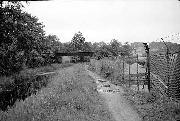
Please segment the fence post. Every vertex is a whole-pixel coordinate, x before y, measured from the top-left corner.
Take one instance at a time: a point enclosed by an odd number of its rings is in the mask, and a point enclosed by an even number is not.
[[[130,74],[130,56],[129,58],[129,88],[130,86],[131,79]]]
[[[137,82],[138,92],[139,90],[139,83],[138,70],[138,53],[137,56]]]
[[[150,93],[151,86],[150,73],[150,59],[149,48],[147,46],[147,61],[148,59],[147,63],[148,75],[148,89]]]
[[[168,79],[167,88],[168,86],[167,92],[169,97],[169,92],[170,80],[170,72],[169,59],[169,49],[167,49],[167,57],[166,55],[167,60],[167,64],[168,72],[168,76],[167,81]]]
[[[122,76],[124,82],[124,72],[125,74],[124,69],[124,63],[125,59],[124,61],[125,57],[123,55],[123,78]]]
[[[143,43],[144,45],[147,56],[147,75],[148,87],[149,93],[151,89],[150,75],[150,58],[149,49],[150,49],[147,44],[148,43]]]

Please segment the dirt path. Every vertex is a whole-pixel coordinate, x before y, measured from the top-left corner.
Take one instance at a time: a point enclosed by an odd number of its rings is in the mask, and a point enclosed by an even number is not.
[[[133,109],[123,97],[122,94],[123,94],[123,90],[122,87],[118,86],[112,84],[106,80],[102,79],[101,77],[94,73],[88,70],[87,69],[87,73],[96,81],[98,89],[98,91],[105,100],[108,106],[110,111],[111,111],[113,115],[116,120],[117,121],[141,121],[141,120],[136,111],[134,110]],[[110,87],[103,87],[103,85],[110,85]],[[107,82],[100,82],[97,80],[102,80]],[[86,66],[85,68],[87,68]]]

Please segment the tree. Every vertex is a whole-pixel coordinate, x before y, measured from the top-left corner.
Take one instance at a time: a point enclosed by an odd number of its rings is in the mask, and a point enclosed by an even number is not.
[[[135,49],[137,49],[141,47],[145,48],[144,47],[143,42],[133,42],[132,44],[131,42],[131,47]]]
[[[92,45],[92,51],[94,51],[94,52],[98,50],[99,48],[99,44],[96,42],[95,41]]]
[[[10,74],[14,72],[17,72],[22,69],[23,65],[27,65],[32,62],[30,62],[30,61],[33,56],[31,55],[34,53],[38,54],[40,56],[44,47],[43,40],[44,42],[45,33],[43,29],[44,25],[42,23],[38,22],[38,18],[27,13],[22,11],[22,6],[21,2],[2,2],[2,4],[0,7],[0,38],[0,59],[1,63],[0,64],[0,68],[1,74],[6,74],[4,75]]]
[[[85,43],[85,39],[80,31],[77,33],[76,32],[72,39],[70,44],[70,48],[68,48],[72,51],[70,52],[81,51],[91,51],[90,43],[86,42]]]
[[[46,48],[51,50],[53,52],[57,51],[61,51],[62,47],[62,43],[60,42],[58,37],[55,35],[50,35],[46,36],[46,38],[44,42]]]
[[[74,51],[78,51],[83,49],[83,44],[84,46],[85,39],[80,31],[77,33],[75,33],[72,39],[70,45],[72,53]]]
[[[88,52],[92,52],[92,46],[91,42],[85,42],[83,45],[83,49],[81,50]]]
[[[54,62],[55,62],[55,58],[53,57],[55,57],[55,53],[58,52],[62,52],[63,46],[63,45],[59,40],[59,38],[55,35],[50,35],[46,36],[44,41],[43,42],[44,47],[43,51],[46,65],[47,64],[50,64]]]
[[[123,45],[122,46],[121,52],[120,52],[122,56],[130,56],[132,53],[132,49],[129,43],[127,42]]]
[[[113,40],[112,39],[110,43],[111,51],[112,55],[114,56],[118,56],[120,54],[122,45],[119,41],[118,43],[118,40],[114,39]]]
[[[98,59],[101,59],[105,57],[110,57],[108,56],[112,55],[110,46],[104,42],[100,42],[98,43],[94,43],[93,46],[94,50],[95,48],[94,52],[95,52],[94,56]]]
[[[70,42],[65,42],[67,43],[62,43],[62,47],[61,52],[66,53],[70,53],[71,52],[70,47],[71,49],[70,44]]]

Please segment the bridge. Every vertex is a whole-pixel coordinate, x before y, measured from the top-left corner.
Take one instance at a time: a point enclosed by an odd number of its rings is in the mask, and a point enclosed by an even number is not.
[[[62,53],[59,52],[55,53],[56,58],[57,57],[62,56],[93,56],[94,52],[78,52],[66,53]]]
[[[79,58],[78,62],[79,61],[80,62],[84,62],[85,61],[85,57],[90,56],[88,57],[92,57],[94,53],[95,52],[86,52],[78,51],[78,52],[64,53],[56,52],[54,57],[56,61],[57,60],[58,62],[59,58],[60,58],[64,56],[74,56],[72,57],[78,56]],[[76,62],[78,61],[75,59],[71,61]]]

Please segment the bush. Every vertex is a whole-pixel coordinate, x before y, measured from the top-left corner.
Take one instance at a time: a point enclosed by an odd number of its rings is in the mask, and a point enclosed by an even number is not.
[[[108,79],[109,80],[113,83],[116,84],[122,82],[122,76],[123,72],[122,68],[123,64],[122,66],[122,61],[120,59],[114,60],[104,59],[98,60],[92,59],[91,58],[90,63],[89,69],[95,72],[103,77]]]
[[[156,89],[152,88],[150,94],[149,92],[145,92],[135,91],[130,88],[126,87],[125,89],[124,87],[124,92],[126,92],[122,95],[126,97],[126,98],[131,104],[139,113],[143,120],[144,121],[173,121],[177,120],[178,121],[180,119],[179,115],[180,103],[170,100],[169,99],[169,98],[158,93]]]
[[[93,80],[89,78],[87,74],[85,73],[84,72],[83,67],[79,69],[77,65],[73,68],[61,71],[59,73],[52,81],[53,82],[48,85],[48,88],[44,88],[37,94],[39,95],[32,95],[29,97],[24,101],[17,102],[14,107],[10,109],[6,112],[0,112],[0,120],[4,121],[15,120],[13,121],[30,120],[41,120],[39,121],[46,120],[59,120],[80,121],[78,120],[87,121],[91,120],[98,121],[114,121],[111,114],[108,110],[108,109],[104,104],[104,102],[96,90],[96,84],[92,83]]]
[[[0,52],[0,56],[3,58],[0,58],[0,63],[1,61],[0,66],[0,76],[8,76],[14,74],[12,73],[16,73],[23,69],[23,59],[21,55],[15,52],[7,52],[6,55],[2,55]]]
[[[51,72],[61,68],[68,67],[72,65],[73,64],[53,64],[50,66],[45,66],[40,68],[30,69],[21,70],[19,74],[16,74],[10,77],[2,77],[0,78],[5,80],[4,81],[0,83],[0,89],[1,87],[0,93],[0,97],[4,97],[2,98],[0,98],[0,109],[5,110],[6,110],[8,106],[13,106],[13,105],[17,99],[22,100],[23,100],[32,94],[34,94],[43,87],[46,87],[49,82],[49,78],[53,76],[52,74],[49,75],[37,76],[37,74],[45,72]]]

